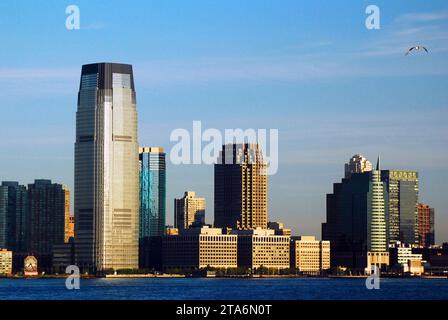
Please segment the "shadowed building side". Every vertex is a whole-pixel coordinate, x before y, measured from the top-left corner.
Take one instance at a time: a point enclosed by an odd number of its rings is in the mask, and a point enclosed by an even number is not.
[[[266,229],[268,220],[267,213],[267,164],[263,157],[262,151],[258,144],[245,144],[228,144],[223,146],[219,156],[218,161],[214,166],[214,226],[221,228],[228,228],[248,230],[259,228]]]

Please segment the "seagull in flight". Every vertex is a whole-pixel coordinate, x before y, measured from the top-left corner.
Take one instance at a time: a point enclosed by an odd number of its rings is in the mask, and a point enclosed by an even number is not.
[[[406,57],[411,51],[415,49],[416,50],[418,51],[422,49],[428,53],[428,49],[427,48],[423,46],[418,45],[413,47],[412,47],[408,49],[409,50],[405,53]]]

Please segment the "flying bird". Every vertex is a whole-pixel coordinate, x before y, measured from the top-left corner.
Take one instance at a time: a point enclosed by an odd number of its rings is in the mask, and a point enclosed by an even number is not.
[[[422,49],[428,53],[428,49],[427,48],[423,46],[418,45],[413,47],[412,47],[408,49],[409,50],[405,53],[406,57],[411,51],[415,49],[416,50],[418,51]]]

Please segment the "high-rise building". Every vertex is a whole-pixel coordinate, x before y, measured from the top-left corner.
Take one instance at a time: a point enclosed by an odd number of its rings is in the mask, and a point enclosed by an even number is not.
[[[406,244],[418,244],[418,215],[417,208],[419,187],[418,180],[418,173],[415,171],[393,170],[383,170],[381,173],[381,179],[386,185],[386,189],[388,193],[387,217],[388,225],[388,235],[389,243],[393,244],[399,241]]]
[[[64,243],[65,233],[65,190],[63,185],[51,182],[51,180],[38,179],[32,184],[28,184],[29,218],[29,225],[30,227],[29,242],[26,250],[39,258],[40,264],[43,268],[51,266],[51,257],[53,245]]]
[[[352,157],[349,161],[349,162],[345,164],[345,178],[350,178],[351,174],[356,173],[370,172],[373,168],[371,162],[364,157],[365,156],[358,154],[356,154],[352,156]]]
[[[18,184],[18,182],[4,181],[0,187],[0,248],[5,248],[13,251],[17,251],[21,252],[26,250],[28,231],[29,233],[28,208],[28,196],[26,187]]]
[[[330,241],[319,241],[313,236],[301,236],[291,238],[291,267],[305,274],[320,274],[330,268]]]
[[[221,228],[248,229],[254,229],[258,227],[265,229],[268,221],[267,214],[267,164],[263,157],[262,151],[258,144],[229,144],[223,145],[217,162],[214,167],[214,207],[215,209],[214,226]]]
[[[65,219],[65,228],[64,226],[65,231],[64,242],[67,243],[71,237],[75,236],[74,235],[74,226],[71,214],[70,213],[70,192],[67,186],[63,186],[64,191],[64,195],[65,201],[64,205],[65,215],[64,213]]]
[[[387,223],[386,219],[387,197],[384,184],[381,180],[380,161],[379,157],[378,157],[376,169],[371,171],[370,186],[371,191],[368,197],[367,234],[367,268],[369,273],[373,271],[370,266],[374,265],[381,267],[389,264],[389,257],[387,235]]]
[[[134,268],[138,267],[139,200],[137,119],[136,100],[132,66],[127,64],[105,63],[96,63],[82,66],[76,122],[75,163],[75,219],[76,255],[78,266],[92,270]]]
[[[418,231],[419,235],[418,238],[420,246],[428,247],[435,244],[435,240],[434,217],[434,208],[432,208],[428,205],[420,202],[417,206],[418,216]]]
[[[386,203],[387,195],[384,189],[384,185],[381,180],[380,161],[378,156],[376,169],[371,171],[370,184],[370,191],[368,201],[368,209],[367,224],[368,228],[367,249],[370,252],[387,252],[388,247],[386,225]]]
[[[75,216],[69,216],[69,220],[68,225],[66,223],[65,236],[65,241],[67,244],[70,240],[70,238],[74,238],[75,219],[74,217]]]
[[[175,227],[181,231],[187,229],[191,227],[201,227],[205,225],[205,208],[206,202],[205,198],[200,197],[196,197],[195,192],[187,191],[182,198],[178,199],[174,199],[174,217]]]
[[[327,220],[322,226],[322,240],[330,240],[331,250],[331,265],[348,267],[362,270],[369,265],[388,265],[388,259],[386,223],[386,205],[387,194],[384,188],[384,184],[380,179],[379,158],[377,168],[369,172],[351,174],[350,178],[345,178],[339,183],[333,184],[333,194],[327,194]]]
[[[160,250],[154,250],[155,248],[159,249],[161,245],[161,238],[165,233],[166,207],[166,162],[164,149],[160,147],[141,147],[139,150],[140,208],[139,221],[139,264],[140,268],[147,268],[157,266],[161,264],[160,259],[155,259]]]
[[[164,235],[166,214],[166,172],[165,153],[163,148],[159,147],[143,147],[139,149],[140,175],[140,239],[155,236],[160,236]]]

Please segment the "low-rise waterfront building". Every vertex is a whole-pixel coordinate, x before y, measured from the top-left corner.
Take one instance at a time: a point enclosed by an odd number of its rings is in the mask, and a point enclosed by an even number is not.
[[[258,228],[251,230],[234,230],[230,233],[238,235],[238,267],[250,268],[253,270],[262,267],[280,269],[286,269],[290,267],[290,237],[282,235],[275,235],[275,230]]]
[[[6,249],[0,249],[0,275],[8,275],[12,273],[12,251],[10,251]]]
[[[208,267],[221,268],[237,268],[237,235],[223,234],[221,228],[211,228],[206,226],[201,228],[192,228],[184,230],[178,235],[164,236],[162,242],[162,256],[163,266],[164,270],[177,268],[184,269],[199,269]]]
[[[52,256],[52,261],[53,271],[57,273],[65,273],[66,268],[71,265],[75,265],[75,248],[74,237],[70,237],[68,242],[60,244],[53,245]]]
[[[316,275],[330,269],[330,241],[319,241],[313,236],[301,236],[291,238],[291,268],[295,269],[304,274],[312,274]]]
[[[413,247],[410,245],[404,244],[400,242],[397,242],[397,243],[390,247],[389,251],[390,253],[390,265],[393,266],[403,266],[408,265],[408,262],[412,260],[417,260],[421,261],[423,259],[423,255],[419,253],[414,253],[413,251]]]
[[[421,260],[409,260],[407,266],[407,268],[405,268],[404,272],[409,272],[410,274],[417,275],[422,275],[424,272],[424,266]]]

